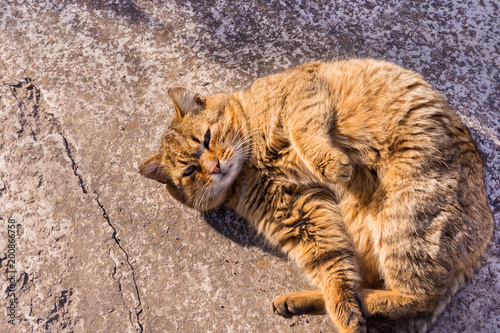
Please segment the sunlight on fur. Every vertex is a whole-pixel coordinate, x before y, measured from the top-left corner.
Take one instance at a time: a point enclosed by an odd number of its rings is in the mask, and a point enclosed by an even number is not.
[[[159,153],[149,158],[139,169],[142,175],[165,184],[172,197],[189,207],[203,211],[223,205],[233,209],[273,244],[294,259],[319,288],[276,297],[271,304],[272,311],[285,317],[304,314],[328,314],[339,332],[425,332],[457,291],[468,282],[479,265],[493,231],[493,220],[484,189],[482,161],[467,131],[447,104],[445,98],[418,74],[388,62],[354,59],[329,63],[316,62],[302,65],[282,73],[256,80],[249,89],[231,94],[220,94],[204,97],[179,86],[168,91],[176,111],[163,138]]]

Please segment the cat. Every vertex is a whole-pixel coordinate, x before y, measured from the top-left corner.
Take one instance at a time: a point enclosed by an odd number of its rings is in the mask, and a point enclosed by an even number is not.
[[[464,287],[480,264],[492,235],[494,222],[484,191],[482,161],[467,131],[439,93],[417,73],[388,62],[370,59],[353,59],[333,62],[313,62],[267,77],[257,79],[248,89],[231,94],[217,94],[205,97],[181,87],[170,88],[169,95],[175,107],[175,113],[163,138],[159,154],[152,155],[140,168],[140,174],[165,184],[172,197],[189,207],[203,211],[224,205],[243,217],[272,244],[295,260],[319,289],[278,296],[272,301],[271,310],[284,317],[305,314],[328,314],[340,332],[425,332],[457,291]]]

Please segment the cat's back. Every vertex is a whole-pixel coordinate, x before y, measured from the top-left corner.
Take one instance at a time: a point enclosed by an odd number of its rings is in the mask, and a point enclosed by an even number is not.
[[[307,107],[307,112],[317,118],[324,117],[324,125],[330,133],[333,144],[345,151],[351,151],[360,156],[352,156],[364,163],[382,163],[406,157],[410,159],[415,158],[415,154],[424,158],[439,159],[448,166],[468,164],[477,171],[482,170],[482,163],[470,136],[458,117],[448,104],[444,95],[433,88],[420,74],[389,62],[372,59],[351,59],[332,62],[314,62],[301,65],[286,71],[256,80],[251,87],[242,93],[242,105],[252,118],[249,122],[255,128],[265,126],[282,118],[290,119],[289,124],[299,123],[293,119],[303,116],[299,111],[304,105],[317,107]],[[332,117],[323,115],[326,108]]]
[[[470,136],[457,115],[449,106],[444,95],[433,88],[420,74],[389,62],[371,59],[353,59],[328,63],[321,63],[318,69],[318,79],[328,86],[336,121],[335,130],[332,134],[334,142],[339,145],[351,144],[353,149],[360,151],[367,151],[375,149],[379,158],[388,160],[406,154],[415,157],[414,153],[420,152],[424,156],[445,156],[449,163],[462,163],[463,154],[461,152],[466,151],[474,155],[473,161],[482,170],[481,161]]]
[[[318,69],[318,80],[327,85],[334,105],[334,110],[340,126],[345,125],[346,129],[352,128],[359,131],[360,127],[371,127],[374,133],[383,131],[385,133],[394,132],[401,124],[401,120],[426,104],[433,103],[440,112],[447,112],[445,97],[435,90],[420,74],[390,62],[372,59],[351,59],[341,61],[321,63]]]

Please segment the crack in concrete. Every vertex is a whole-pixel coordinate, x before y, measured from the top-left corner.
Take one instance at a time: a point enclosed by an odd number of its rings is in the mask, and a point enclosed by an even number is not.
[[[2,177],[0,175],[0,198],[1,198],[3,194],[2,192],[6,190],[7,188],[7,186],[5,182],[4,182]]]
[[[129,256],[127,252],[121,244],[120,240],[117,236],[117,229],[113,226],[105,208],[100,201],[100,198],[97,192],[93,188],[92,190],[96,199],[97,204],[101,208],[103,217],[107,221],[108,225],[112,228],[113,232],[112,237],[125,256],[127,264],[130,268],[132,272],[132,279],[135,289],[136,295],[138,300],[138,304],[135,309],[136,319],[139,326],[139,332],[143,332],[143,327],[140,321],[140,316],[142,313],[142,304],[141,300],[138,286],[136,280],[135,274],[135,270],[133,266],[130,261]],[[121,292],[121,285],[118,280],[119,286]]]
[[[80,175],[78,171],[78,167],[72,155],[71,149],[67,139],[66,138],[62,133],[62,131],[59,124],[57,124],[58,132],[58,134],[62,137],[64,146],[65,146],[65,150],[67,155],[71,161],[73,173],[78,179],[78,183],[84,194],[88,194],[81,175]]]
[[[132,280],[137,298],[138,304],[134,310],[138,326],[137,331],[142,333],[144,330],[140,320],[140,316],[143,312],[142,308],[142,304],[135,276],[135,270],[129,259],[129,255],[123,247],[118,237],[116,228],[113,226],[105,208],[101,203],[99,196],[96,191],[92,189],[96,201],[102,212],[104,218],[113,231],[112,237],[125,256],[127,264],[131,270],[132,274]],[[20,82],[16,85],[10,85],[10,90],[17,103],[22,116],[25,117],[23,109],[26,105],[24,99],[18,97],[17,89],[25,88],[27,90],[32,90],[34,94],[28,98],[33,101],[33,118],[38,118],[42,98],[40,90],[34,84],[31,78],[27,76],[24,82]],[[60,122],[50,111],[45,114],[50,117],[50,121],[55,127],[55,133],[61,136],[63,143],[65,152],[71,162],[71,167],[75,176],[77,177],[79,186],[84,194],[88,194],[88,192],[77,164],[73,156],[70,143],[65,136]],[[0,188],[0,193],[6,189],[6,185],[0,177],[0,185],[4,185]],[[118,281],[120,294],[122,292],[122,286],[119,280],[112,276]],[[24,131],[24,127],[28,122],[21,122],[22,127],[21,132]],[[137,326],[133,322],[131,313],[130,321],[133,326]],[[36,137],[33,132],[33,137],[36,142]],[[116,265],[115,270],[116,273]]]
[[[25,104],[24,101],[19,99],[17,92],[14,90],[22,88],[24,83],[28,85],[24,88],[27,90],[33,90],[34,96],[30,99],[33,99],[33,117],[38,118],[40,106],[40,102],[42,98],[40,90],[36,87],[31,78],[27,76],[24,82],[20,82],[16,85],[9,85],[12,94],[16,101],[21,112]],[[81,175],[78,171],[78,166],[76,162],[73,157],[69,142],[68,141],[63,133],[62,126],[59,120],[51,113],[47,111],[47,113],[52,119],[53,124],[55,125],[57,134],[61,136],[63,140],[63,144],[65,148],[66,153],[71,162],[71,166],[74,174],[78,179],[78,183],[84,194],[89,194],[85,186],[83,179]],[[32,130],[32,136],[36,142],[36,135]],[[27,121],[21,122],[24,131],[24,126]],[[22,115],[24,116],[24,112]]]

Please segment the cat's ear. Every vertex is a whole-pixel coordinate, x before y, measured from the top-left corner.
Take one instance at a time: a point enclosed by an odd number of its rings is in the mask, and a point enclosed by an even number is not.
[[[147,178],[155,180],[162,183],[167,183],[168,177],[163,166],[160,164],[161,158],[160,154],[156,154],[147,159],[141,166],[138,172],[143,176]]]
[[[185,201],[185,197],[181,190],[171,181],[160,162],[161,158],[159,154],[156,154],[147,159],[141,166],[139,171],[141,175],[147,178],[152,179],[165,184],[168,191],[174,199],[184,203]]]
[[[200,95],[189,90],[185,88],[179,87],[176,87],[169,89],[169,95],[174,105],[177,112],[177,116],[181,119],[188,113],[195,113],[203,109],[205,105],[205,98]]]

